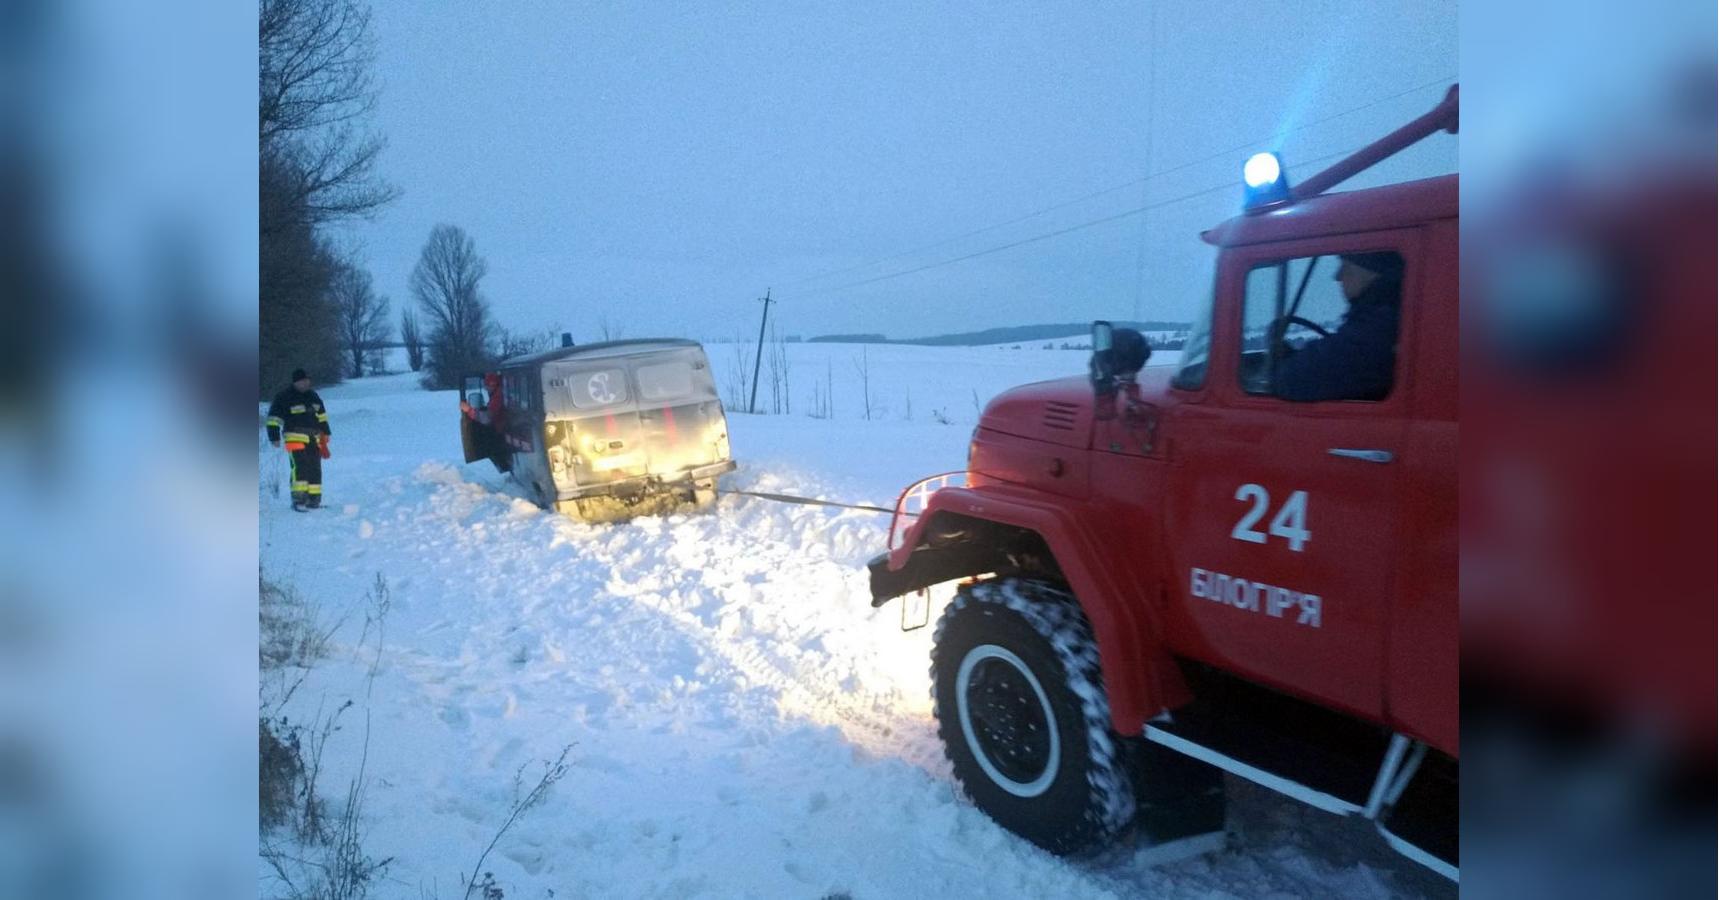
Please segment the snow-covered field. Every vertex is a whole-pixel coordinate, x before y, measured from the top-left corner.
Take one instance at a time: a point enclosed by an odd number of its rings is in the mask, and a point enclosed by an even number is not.
[[[1151,897],[1396,896],[1448,891],[1440,881],[1384,850],[1365,823],[1342,821],[1233,782],[1231,847],[1224,852],[1152,868],[1143,849],[1126,845],[1097,860],[1060,861],[1007,834],[960,797],[937,742],[928,693],[929,628],[902,634],[896,605],[871,610],[863,562],[882,547],[887,516],[724,496],[714,511],[603,527],[579,524],[525,503],[487,463],[461,465],[454,394],[423,392],[411,374],[373,377],[324,390],[335,433],[325,478],[329,510],[294,514],[283,495],[284,461],[259,438],[261,563],[265,576],[308,597],[336,630],[331,655],[311,670],[281,710],[298,722],[355,701],[325,749],[324,790],[339,795],[360,761],[368,716],[366,852],[393,860],[375,895],[455,897],[508,812],[522,765],[528,783],[569,744],[569,770],[540,807],[527,811],[484,862],[508,897]],[[864,420],[855,345],[790,345],[793,416],[729,415],[733,448],[741,467],[724,485],[889,506],[899,488],[920,475],[960,468],[979,403],[1012,384],[1085,371],[1085,352],[871,346],[863,351],[874,397],[872,421]],[[808,418],[803,399],[826,377],[834,384],[834,417]],[[379,629],[363,598],[381,575],[392,603]],[[738,360],[728,345],[710,346],[720,386]]]

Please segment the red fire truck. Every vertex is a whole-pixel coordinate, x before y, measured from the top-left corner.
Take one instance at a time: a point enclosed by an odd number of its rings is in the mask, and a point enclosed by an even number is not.
[[[1459,128],[1456,87],[1435,109],[1296,186],[1274,155],[1247,161],[1245,212],[1202,235],[1219,250],[1212,305],[1195,321],[1179,364],[1152,369],[1140,334],[1096,322],[1090,375],[1017,387],[989,404],[973,437],[963,485],[904,491],[924,501],[910,520],[899,503],[889,550],[870,563],[873,606],[952,580],[960,585],[937,624],[932,668],[938,727],[958,779],[977,805],[1002,825],[1054,853],[1089,852],[1134,827],[1149,840],[1199,843],[1222,833],[1225,771],[1332,812],[1371,818],[1391,846],[1453,879],[1457,877],[1458,692],[1457,483],[1458,176],[1450,175],[1342,193],[1330,189],[1417,141]],[[1372,368],[1364,379],[1339,370],[1343,365]]]

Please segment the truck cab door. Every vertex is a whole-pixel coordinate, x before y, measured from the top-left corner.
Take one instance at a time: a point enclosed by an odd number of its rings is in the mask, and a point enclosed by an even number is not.
[[[1410,347],[1418,270],[1415,231],[1398,231],[1231,249],[1221,258],[1211,353],[1202,402],[1180,404],[1171,415],[1178,445],[1165,510],[1172,568],[1168,611],[1176,651],[1285,691],[1369,717],[1383,716],[1386,636],[1400,559],[1403,454],[1409,410]],[[1275,361],[1265,345],[1269,324],[1292,314],[1335,330],[1349,308],[1335,276],[1339,252],[1397,252],[1405,264],[1390,389],[1383,399],[1295,402],[1275,397],[1271,383]],[[1290,327],[1290,342],[1315,340],[1313,331]]]
[[[460,431],[464,461],[468,464],[490,456],[489,443],[480,432],[477,425],[462,410],[459,414]],[[462,379],[460,398],[476,409],[486,409],[488,400],[481,375],[469,374]]]

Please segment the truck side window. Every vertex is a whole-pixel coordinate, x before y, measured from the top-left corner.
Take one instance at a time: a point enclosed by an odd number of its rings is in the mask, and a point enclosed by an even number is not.
[[[1392,250],[1327,256],[1299,257],[1260,265],[1250,270],[1246,280],[1239,379],[1246,392],[1300,402],[1347,400],[1381,401],[1392,391],[1401,305],[1403,260]]]

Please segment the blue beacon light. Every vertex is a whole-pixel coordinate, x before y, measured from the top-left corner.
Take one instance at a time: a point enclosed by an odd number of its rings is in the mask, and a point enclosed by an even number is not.
[[[1290,199],[1288,180],[1279,157],[1275,153],[1259,152],[1248,158],[1243,168],[1243,177],[1245,185],[1244,200],[1244,209],[1250,212],[1286,202]]]

